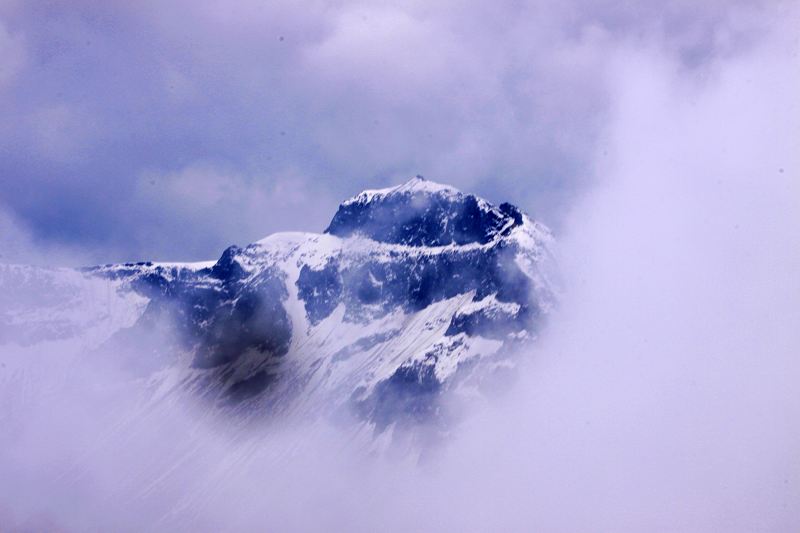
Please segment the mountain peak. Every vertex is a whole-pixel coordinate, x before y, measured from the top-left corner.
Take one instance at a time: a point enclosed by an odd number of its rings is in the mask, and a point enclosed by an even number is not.
[[[342,203],[325,232],[340,237],[359,235],[381,242],[414,246],[443,246],[452,244],[461,245],[476,243],[486,244],[500,234],[524,222],[519,210],[509,204],[503,204],[498,208],[471,194],[466,194],[451,186],[437,183],[417,175],[400,185],[384,189],[366,190]]]
[[[402,194],[434,194],[455,195],[464,194],[454,187],[428,180],[421,175],[417,174],[405,182],[397,186],[379,189],[368,189],[345,201],[342,205],[361,204],[369,203],[390,196]]]
[[[554,299],[543,263],[548,257],[549,234],[508,203],[495,206],[473,195],[417,177],[395,187],[360,195],[361,200],[342,203],[328,228],[329,235],[284,232],[243,247],[230,246],[216,262],[186,264],[141,262],[90,268],[62,279],[63,273],[0,272],[0,291],[18,291],[40,282],[47,294],[47,309],[18,308],[13,315],[31,319],[0,323],[4,335],[25,342],[65,339],[70,345],[98,347],[104,354],[119,354],[121,365],[135,369],[137,383],[143,376],[159,400],[193,391],[234,416],[311,415],[350,413],[380,433],[387,428],[437,420],[445,410],[439,408],[439,393],[462,388],[470,396],[483,381],[483,372],[506,371],[513,360],[511,348],[532,339]],[[87,311],[102,324],[82,336],[82,317]],[[75,320],[62,310],[76,308]],[[361,235],[357,243],[341,237]],[[94,286],[104,278],[110,285]],[[97,299],[99,293],[116,296]]]

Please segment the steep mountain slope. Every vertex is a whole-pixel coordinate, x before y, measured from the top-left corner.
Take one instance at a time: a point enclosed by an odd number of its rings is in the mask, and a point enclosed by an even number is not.
[[[150,386],[155,401],[177,391],[193,391],[221,408],[243,413],[288,414],[352,414],[380,430],[393,423],[424,420],[436,415],[439,396],[444,389],[472,395],[485,377],[514,363],[511,354],[517,345],[533,339],[554,298],[543,266],[549,256],[550,232],[508,203],[496,207],[472,195],[416,177],[395,188],[363,192],[341,204],[324,234],[279,233],[242,248],[230,246],[216,262],[188,264],[140,263],[91,267],[78,272],[5,267],[2,288],[43,280],[62,286],[63,295],[32,303],[10,296],[0,319],[0,343],[30,343],[56,338],[80,338],[95,357],[114,358]],[[87,299],[93,290],[107,299]]]

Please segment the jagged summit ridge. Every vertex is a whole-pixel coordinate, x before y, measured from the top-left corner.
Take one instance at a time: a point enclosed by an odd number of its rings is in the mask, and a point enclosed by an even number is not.
[[[507,235],[514,227],[522,224],[522,214],[515,206],[505,203],[497,207],[471,194],[466,194],[452,187],[427,180],[418,175],[405,183],[392,188],[364,191],[341,204],[326,232],[341,237],[359,235],[381,242],[414,246],[432,246],[463,245],[475,243],[486,244],[501,235]]]

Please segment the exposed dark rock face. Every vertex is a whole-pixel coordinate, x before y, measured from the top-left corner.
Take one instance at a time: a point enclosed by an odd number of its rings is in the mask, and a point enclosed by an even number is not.
[[[375,197],[363,196],[341,205],[325,232],[342,237],[358,234],[380,242],[413,246],[443,246],[452,244],[461,245],[472,243],[484,244],[490,241],[501,231],[522,223],[521,213],[508,204],[503,204],[508,210],[489,208],[475,196],[451,190],[431,192],[422,187],[414,187],[425,179],[418,175],[402,190],[395,193]]]
[[[518,303],[527,310],[536,303],[530,301],[530,280],[513,260],[517,250],[498,244],[495,248],[474,250],[454,250],[432,255],[397,256],[393,261],[372,260],[368,258],[364,263],[343,265],[334,259],[318,271],[304,265],[297,282],[300,299],[304,302],[307,316],[314,324],[327,317],[340,303],[345,305],[347,316],[355,320],[374,318],[373,310],[376,304],[380,313],[386,313],[398,307],[410,312],[426,308],[432,303],[474,290],[476,301],[496,292],[499,301]],[[524,320],[518,326],[525,327]]]
[[[134,329],[138,330],[137,334],[145,336],[155,322],[169,324],[177,334],[182,349],[194,351],[193,365],[198,368],[212,368],[231,363],[250,350],[260,353],[266,358],[286,355],[291,339],[291,321],[282,303],[287,294],[283,273],[273,267],[265,268],[255,276],[248,277],[234,255],[242,251],[237,247],[229,247],[211,268],[194,271],[173,267],[157,267],[142,275],[124,269],[102,274],[114,277],[132,275],[131,287],[152,299]],[[165,351],[174,350],[174,346],[164,346]]]
[[[436,399],[442,388],[442,383],[436,378],[434,365],[417,362],[401,366],[387,379],[378,384],[371,400],[358,405],[364,416],[374,422],[377,430],[381,431],[394,422],[399,422],[404,424],[425,422],[431,420],[435,416],[438,406]]]

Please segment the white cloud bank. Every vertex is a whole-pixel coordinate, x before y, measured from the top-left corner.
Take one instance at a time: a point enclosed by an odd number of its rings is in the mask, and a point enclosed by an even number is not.
[[[792,31],[779,32],[749,54],[723,63],[700,82],[687,80],[675,66],[646,51],[622,53],[618,67],[615,112],[596,165],[603,184],[575,208],[562,250],[568,288],[562,308],[534,354],[521,385],[502,405],[472,422],[452,450],[443,478],[452,507],[443,529],[571,531],[795,531],[800,524],[800,417],[800,245],[800,67]],[[788,16],[786,31],[798,20]]]

